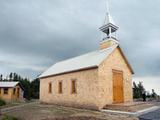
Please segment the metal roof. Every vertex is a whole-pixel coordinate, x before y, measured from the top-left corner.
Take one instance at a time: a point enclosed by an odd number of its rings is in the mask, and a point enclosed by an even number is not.
[[[68,72],[71,72],[79,70],[86,68],[96,67],[96,66],[98,67],[101,62],[109,56],[118,45],[112,45],[114,46],[101,50],[94,51],[80,56],[73,58],[63,61],[57,63],[52,66],[38,77],[41,78],[46,77],[48,76],[60,74]]]
[[[5,82],[0,82],[0,87],[14,87],[18,84],[20,83],[18,82],[9,82],[3,81]]]

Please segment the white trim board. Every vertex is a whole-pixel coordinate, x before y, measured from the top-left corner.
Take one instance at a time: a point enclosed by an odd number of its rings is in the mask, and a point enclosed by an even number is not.
[[[155,106],[145,109],[135,112],[128,112],[122,111],[110,110],[104,109],[100,110],[103,112],[110,113],[125,114],[130,115],[139,116],[143,114],[145,114],[156,110],[160,109],[160,107],[158,106]]]

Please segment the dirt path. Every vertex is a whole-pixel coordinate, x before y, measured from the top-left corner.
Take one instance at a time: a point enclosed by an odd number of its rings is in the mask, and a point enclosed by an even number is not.
[[[1,114],[6,114],[4,113],[10,112],[14,110],[16,110],[20,108],[25,106],[35,104],[40,102],[32,102],[30,103],[26,103],[21,105],[10,107],[0,109]]]
[[[138,120],[138,119],[132,116],[126,115],[113,114],[109,113],[104,113],[97,111],[87,110],[72,108],[60,106],[52,105],[45,105],[38,103],[30,103],[30,104],[18,106],[19,107],[14,107],[8,110],[4,111],[5,114],[20,118],[22,120]]]

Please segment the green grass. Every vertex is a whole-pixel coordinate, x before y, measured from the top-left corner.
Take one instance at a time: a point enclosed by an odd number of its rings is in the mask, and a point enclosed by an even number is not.
[[[6,102],[4,100],[0,99],[0,106],[2,106],[6,105]]]
[[[4,120],[20,120],[18,118],[11,116],[6,115],[1,119]]]
[[[11,102],[6,102],[6,104],[0,107],[3,109],[3,108],[7,108],[16,106],[23,105],[28,103],[32,103],[30,102],[23,102],[13,101],[9,101]]]

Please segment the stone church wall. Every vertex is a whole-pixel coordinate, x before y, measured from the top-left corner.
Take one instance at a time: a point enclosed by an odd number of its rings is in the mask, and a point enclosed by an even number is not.
[[[99,88],[98,85],[98,71],[95,67],[95,69],[86,70],[77,72],[60,75],[46,78],[41,79],[40,84],[40,101],[46,103],[50,103],[68,106],[71,106],[85,108],[98,109],[98,99],[97,101]],[[76,86],[77,92],[76,94],[72,94],[71,91],[71,84],[72,80],[76,80]],[[62,94],[59,94],[58,91],[58,82],[61,81],[62,83]],[[52,85],[52,93],[48,93],[48,85],[51,81]]]
[[[112,54],[105,60],[103,61],[99,67],[99,71],[98,71],[99,76],[100,90],[100,96],[99,100],[100,104],[99,105],[101,108],[107,104],[112,104],[113,102],[113,89],[112,70],[116,70],[123,71],[123,77],[124,95],[124,102],[131,102],[133,100],[132,85],[132,74],[130,70],[121,53],[120,52],[119,48],[116,48]]]

